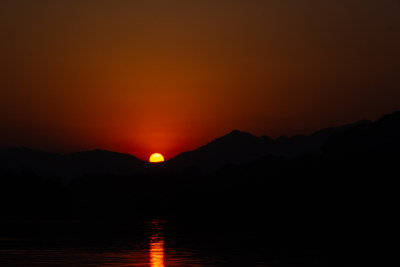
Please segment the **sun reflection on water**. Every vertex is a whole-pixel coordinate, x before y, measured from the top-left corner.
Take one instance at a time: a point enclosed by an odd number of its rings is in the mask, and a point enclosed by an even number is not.
[[[150,266],[153,267],[165,267],[164,262],[164,241],[163,237],[159,236],[157,230],[161,230],[162,228],[159,221],[152,222],[154,231],[152,236],[150,238]]]

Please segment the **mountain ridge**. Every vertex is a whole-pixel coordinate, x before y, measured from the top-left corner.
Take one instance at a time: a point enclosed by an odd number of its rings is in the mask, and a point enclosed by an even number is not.
[[[228,164],[244,164],[256,159],[268,156],[281,156],[290,158],[308,154],[317,155],[321,154],[323,144],[332,136],[339,133],[360,125],[366,125],[374,123],[368,120],[361,120],[352,124],[348,124],[340,127],[331,127],[319,130],[309,135],[296,135],[291,137],[283,136],[274,139],[266,135],[258,137],[246,132],[235,130],[206,144],[194,150],[184,152],[167,161],[171,168],[178,169],[197,167],[204,171],[212,171],[222,167]]]
[[[16,172],[30,171],[38,175],[55,176],[80,176],[96,174],[106,174],[127,175],[151,173],[155,172],[182,171],[195,168],[205,172],[210,172],[231,164],[238,165],[249,163],[258,159],[273,156],[292,158],[306,155],[339,154],[343,151],[351,149],[364,149],[363,145],[369,144],[369,149],[388,151],[392,143],[396,145],[400,136],[400,110],[390,114],[386,114],[376,121],[362,120],[339,127],[331,127],[319,130],[309,135],[297,135],[290,137],[283,136],[273,139],[266,135],[258,137],[246,132],[235,130],[213,140],[208,143],[193,150],[184,152],[160,164],[151,164],[138,158],[134,155],[100,149],[90,150],[72,153],[62,154],[31,149],[26,147],[0,148],[0,169]],[[385,149],[380,149],[378,145],[385,141]]]

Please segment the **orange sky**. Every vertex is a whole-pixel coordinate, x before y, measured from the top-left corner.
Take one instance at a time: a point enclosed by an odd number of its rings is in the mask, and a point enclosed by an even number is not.
[[[152,152],[161,152],[167,159],[186,150],[193,149],[235,129],[272,136],[306,134],[324,127],[341,125],[364,118],[375,119],[385,113],[400,109],[400,2],[395,0],[303,1],[242,1],[236,0],[204,1],[34,1],[2,0],[0,4],[0,32],[2,39],[0,46],[0,146],[25,146],[52,151],[67,152],[98,148],[130,153],[146,160]]]

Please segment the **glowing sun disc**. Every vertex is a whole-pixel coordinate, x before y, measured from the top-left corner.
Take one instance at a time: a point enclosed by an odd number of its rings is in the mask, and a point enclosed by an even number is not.
[[[155,163],[162,162],[164,161],[164,157],[159,153],[154,153],[150,156],[149,160],[151,163]]]

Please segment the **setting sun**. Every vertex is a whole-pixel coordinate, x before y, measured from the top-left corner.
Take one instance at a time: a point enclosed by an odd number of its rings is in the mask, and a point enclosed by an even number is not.
[[[155,163],[162,162],[164,161],[164,157],[159,153],[155,153],[151,155],[149,160],[151,163]]]

